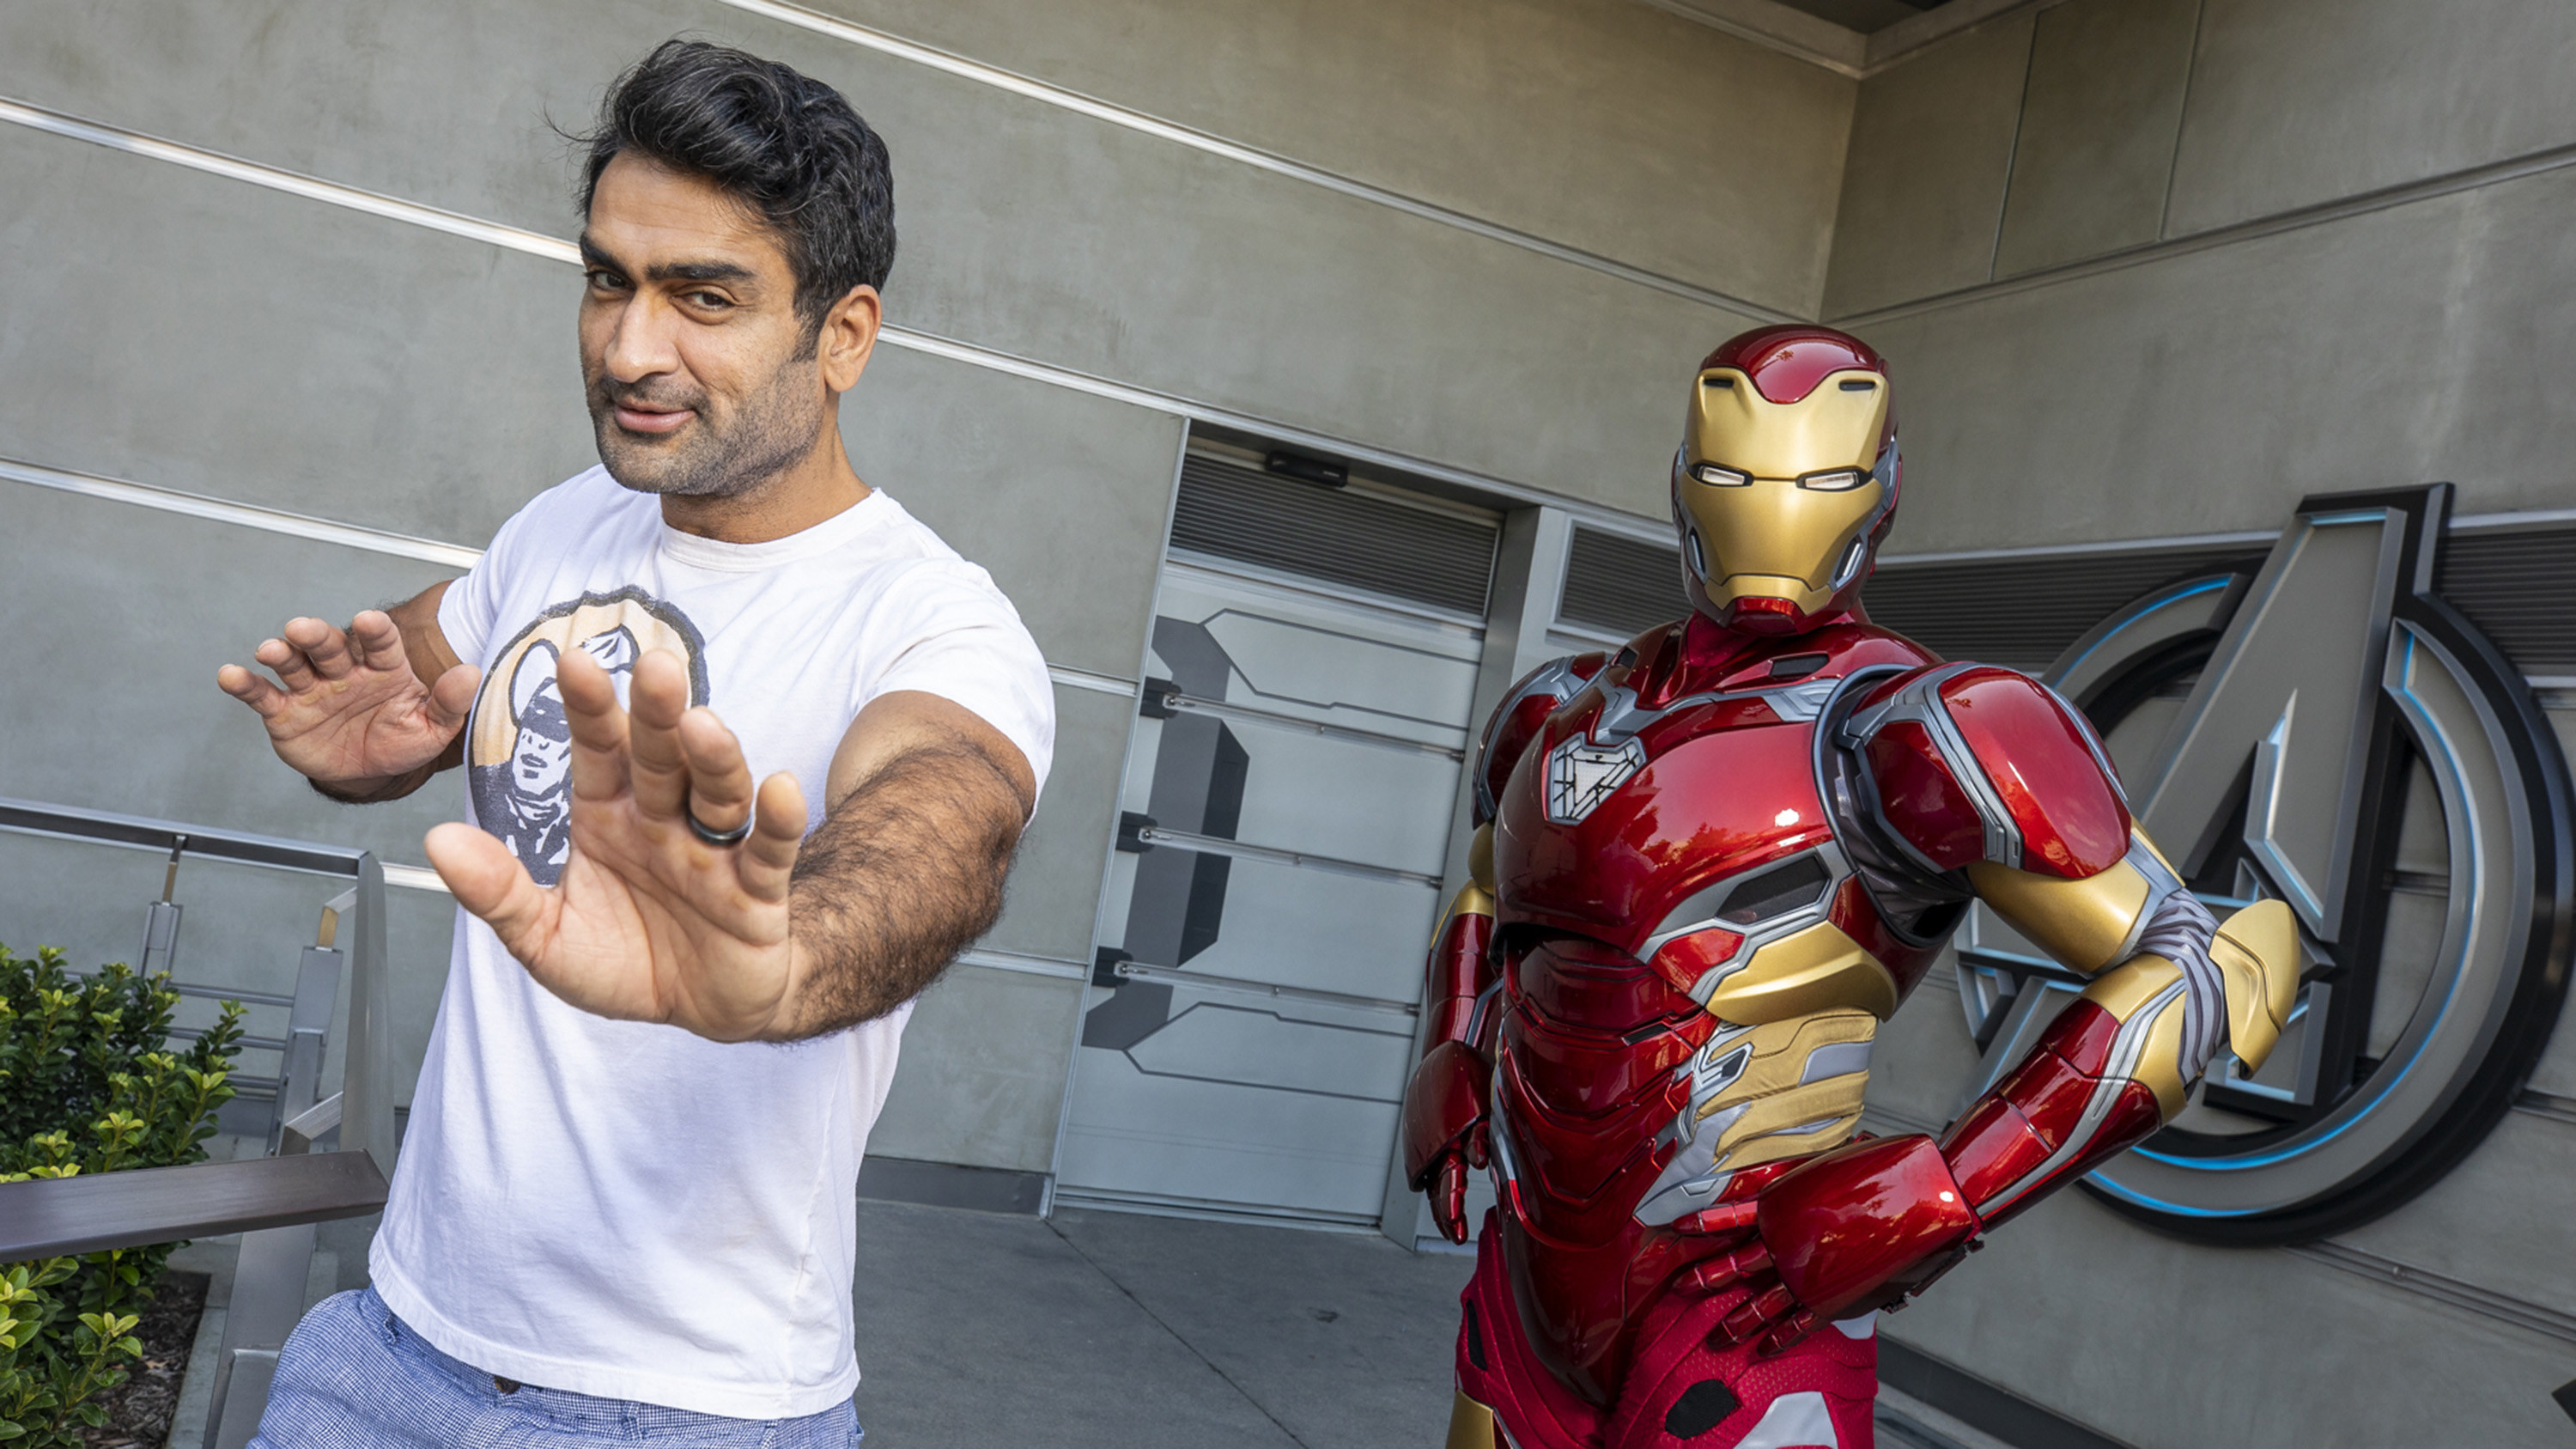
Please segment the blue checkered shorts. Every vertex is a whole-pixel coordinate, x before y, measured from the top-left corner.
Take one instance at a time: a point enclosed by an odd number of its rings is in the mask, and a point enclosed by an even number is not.
[[[270,1397],[251,1449],[501,1449],[579,1449],[607,1442],[644,1441],[680,1449],[849,1449],[863,1436],[849,1403],[802,1418],[767,1421],[732,1418],[529,1386],[503,1393],[493,1376],[447,1356],[399,1321],[371,1288],[327,1298],[306,1314],[281,1352]]]

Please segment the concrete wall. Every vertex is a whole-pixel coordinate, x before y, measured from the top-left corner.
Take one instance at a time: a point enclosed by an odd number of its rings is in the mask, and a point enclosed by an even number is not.
[[[2576,409],[2556,380],[2575,362],[2576,99],[2556,80],[2576,57],[2576,11],[2550,0],[2483,0],[2439,7],[2378,0],[2071,0],[2007,14],[1862,83],[1823,313],[1886,351],[1898,379],[1909,479],[1895,552],[2088,542],[2276,526],[2305,492],[2455,479],[2465,512],[2576,506],[2565,459]],[[2576,1166],[2576,1125],[2545,1111],[2517,1111],[2456,1173],[2409,1207],[2320,1253],[2205,1250],[2157,1237],[2070,1192],[2015,1222],[1886,1331],[2133,1445],[2544,1444],[2570,1432],[2547,1392],[2567,1377],[2576,1284],[2565,1272],[2564,1200]],[[1946,1121],[1973,1064],[1953,996],[1931,989],[1891,1028],[1872,1102],[1891,1130]],[[2559,1095],[2576,1076],[2576,1044],[2563,1029],[2532,1086]],[[2443,1300],[2391,1280],[2436,1273],[2460,1289]]]
[[[236,0],[154,7],[29,0],[0,8],[0,98],[177,143],[198,166],[0,123],[0,457],[472,547],[532,493],[592,461],[571,346],[576,275],[561,260],[424,224],[423,206],[560,240],[572,234],[570,152],[547,123],[583,124],[608,79],[667,35],[690,31],[778,57],[841,86],[891,143],[902,237],[889,320],[932,341],[883,348],[843,418],[858,466],[997,575],[1059,670],[1062,731],[1054,779],[988,949],[924,999],[876,1148],[893,1156],[1047,1171],[1185,414],[1294,429],[1575,505],[1658,512],[1677,374],[1754,318],[1816,307],[1854,84],[1627,0],[1208,6],[1145,0],[1086,5],[853,3],[802,26],[711,0],[572,5]],[[252,720],[211,688],[211,672],[295,612],[347,613],[414,592],[453,566],[0,480],[0,563],[17,602],[0,647],[0,793],[369,846],[416,865],[421,831],[459,805],[448,783],[396,806],[348,810],[316,800],[273,766]],[[0,939],[116,957],[155,869],[30,846],[0,907]],[[282,978],[310,915],[288,886],[191,869],[190,972],[256,986]],[[395,893],[400,1046],[416,1062],[444,970],[445,897]],[[350,189],[314,197],[203,169],[213,152]]]

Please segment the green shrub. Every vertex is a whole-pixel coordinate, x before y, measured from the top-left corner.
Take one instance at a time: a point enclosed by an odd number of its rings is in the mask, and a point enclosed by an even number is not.
[[[179,997],[161,977],[147,979],[118,963],[82,981],[65,972],[61,952],[46,947],[33,959],[17,958],[0,945],[0,1183],[202,1161],[216,1110],[232,1097],[230,1053],[240,1034],[238,1003],[225,1002],[220,1021],[182,1053],[167,1049],[167,1030]],[[131,1334],[139,1316],[127,1310],[147,1299],[174,1244],[0,1266],[0,1443],[11,1449],[49,1449],[80,1444],[79,1426],[98,1427],[106,1418],[95,1396],[123,1382],[143,1348]]]

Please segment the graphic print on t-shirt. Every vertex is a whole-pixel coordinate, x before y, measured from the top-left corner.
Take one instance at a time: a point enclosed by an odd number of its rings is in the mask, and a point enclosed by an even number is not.
[[[570,730],[557,679],[557,663],[567,649],[581,649],[611,673],[621,705],[626,703],[632,670],[644,652],[658,648],[676,653],[686,664],[692,706],[708,704],[709,688],[701,634],[679,609],[630,586],[610,593],[592,593],[547,607],[491,661],[479,691],[469,734],[467,758],[471,797],[479,826],[504,841],[539,885],[555,885],[568,858]]]

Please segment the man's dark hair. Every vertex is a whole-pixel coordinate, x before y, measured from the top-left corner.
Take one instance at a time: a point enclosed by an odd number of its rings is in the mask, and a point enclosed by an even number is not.
[[[578,198],[587,217],[599,178],[613,157],[628,150],[673,169],[707,176],[761,218],[779,237],[796,281],[796,307],[811,332],[838,298],[862,283],[882,289],[896,249],[890,169],[885,144],[836,90],[785,65],[702,41],[673,38],[619,78],[604,99],[597,130],[578,139],[590,148]]]

